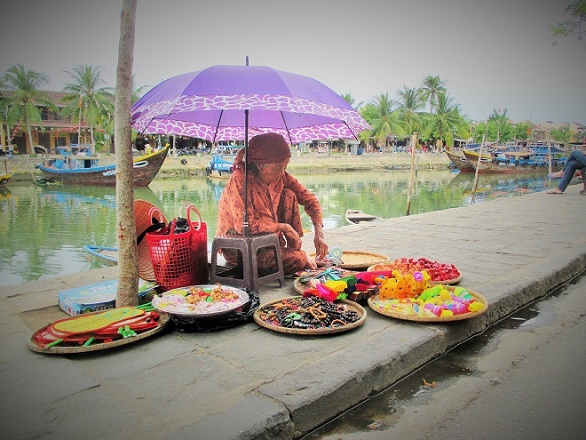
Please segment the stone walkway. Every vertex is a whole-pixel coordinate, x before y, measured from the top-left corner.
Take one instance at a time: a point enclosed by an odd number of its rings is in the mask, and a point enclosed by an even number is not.
[[[87,439],[293,439],[308,432],[339,413],[387,387],[456,344],[486,329],[491,324],[583,272],[586,267],[586,198],[578,193],[582,186],[573,185],[561,197],[538,193],[481,203],[467,207],[397,218],[376,223],[325,230],[329,246],[385,254],[392,259],[402,257],[424,257],[455,264],[464,276],[459,284],[482,294],[490,301],[488,311],[476,318],[443,324],[414,323],[382,316],[368,308],[366,323],[351,331],[328,336],[301,336],[272,332],[252,322],[227,330],[211,333],[183,333],[173,329],[124,347],[76,355],[52,355],[33,352],[26,347],[33,331],[65,315],[56,307],[58,291],[117,277],[117,267],[0,288],[1,339],[2,343],[0,389],[3,433],[12,440],[37,438],[50,439],[74,438]],[[261,286],[260,295],[262,303],[295,294],[291,278],[283,288],[272,282]],[[306,235],[303,246],[310,252],[313,239]]]

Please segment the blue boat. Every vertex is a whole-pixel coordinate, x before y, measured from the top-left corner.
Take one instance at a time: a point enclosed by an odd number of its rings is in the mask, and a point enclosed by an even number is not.
[[[111,247],[92,245],[84,245],[83,248],[86,251],[92,256],[98,259],[109,266],[113,266],[118,264],[118,247]]]
[[[36,165],[48,182],[57,182],[68,185],[116,186],[116,164],[99,165],[99,158],[92,155],[88,146],[71,148],[67,147],[58,147],[55,156],[47,157],[43,163]],[[169,146],[152,153],[133,159],[133,175],[135,187],[148,186],[159,171],[169,151]]]

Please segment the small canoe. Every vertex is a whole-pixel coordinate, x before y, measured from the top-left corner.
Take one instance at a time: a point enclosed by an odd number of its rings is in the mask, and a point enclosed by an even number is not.
[[[351,209],[348,209],[345,214],[346,221],[350,224],[358,224],[364,222],[370,222],[375,221],[379,219],[377,216],[365,213],[363,211]]]
[[[92,256],[97,258],[106,264],[110,266],[117,265],[118,261],[118,247],[111,247],[92,245],[84,245],[83,248],[86,251]]]

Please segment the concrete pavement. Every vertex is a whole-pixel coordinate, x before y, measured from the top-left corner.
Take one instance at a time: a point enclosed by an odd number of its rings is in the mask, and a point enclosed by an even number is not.
[[[578,193],[582,185],[570,186],[564,195],[548,195],[544,192],[480,203],[472,206],[422,214],[325,231],[330,246],[386,254],[392,259],[402,257],[424,257],[455,264],[464,276],[459,284],[484,295],[490,301],[488,311],[476,318],[443,324],[414,323],[382,316],[369,309],[365,324],[351,331],[328,336],[298,336],[273,332],[251,322],[231,329],[210,333],[183,333],[173,330],[115,349],[75,355],[51,355],[32,352],[25,344],[35,330],[65,315],[57,307],[57,293],[64,289],[117,277],[117,267],[0,288],[1,343],[0,380],[2,432],[12,439],[106,439],[294,439],[403,377],[456,344],[484,330],[489,325],[582,272],[586,267],[586,198]],[[260,286],[261,303],[295,294],[290,278],[282,289],[276,282]],[[303,246],[311,252],[312,238],[306,235]]]

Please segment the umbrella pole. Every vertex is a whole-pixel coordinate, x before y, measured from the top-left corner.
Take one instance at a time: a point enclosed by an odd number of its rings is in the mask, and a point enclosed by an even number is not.
[[[245,111],[245,121],[244,146],[245,150],[244,155],[245,158],[244,163],[244,173],[245,177],[244,184],[244,208],[243,231],[243,236],[246,237],[248,236],[248,226],[249,228],[248,217],[248,125],[249,111],[247,108]]]

